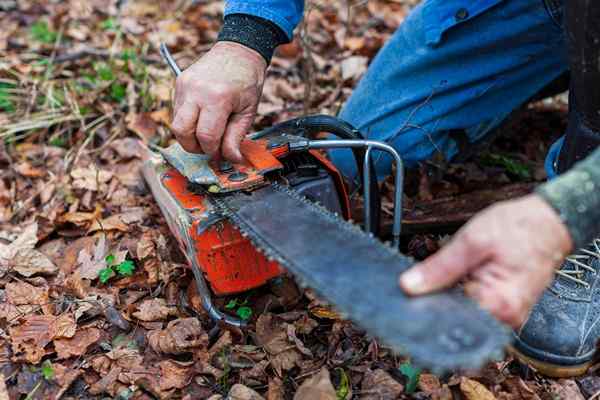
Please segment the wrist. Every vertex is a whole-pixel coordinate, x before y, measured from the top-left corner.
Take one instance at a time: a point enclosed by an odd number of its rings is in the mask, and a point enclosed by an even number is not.
[[[289,42],[289,39],[282,29],[272,22],[256,16],[244,14],[230,14],[225,16],[223,25],[218,37],[218,41],[236,42],[259,53],[268,65],[277,46],[281,44]]]
[[[573,251],[573,242],[569,230],[562,220],[560,216],[552,206],[543,198],[537,194],[531,194],[522,199],[528,203],[528,207],[535,216],[536,231],[541,232],[545,232],[548,239],[551,243],[549,248],[556,252],[556,258],[560,261]]]
[[[266,60],[255,50],[239,43],[227,41],[217,41],[210,50],[213,53],[222,53],[242,59],[257,67],[263,71],[268,67]]]

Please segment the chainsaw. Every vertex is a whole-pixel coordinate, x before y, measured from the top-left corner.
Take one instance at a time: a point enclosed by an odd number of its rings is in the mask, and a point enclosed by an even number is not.
[[[213,303],[213,297],[240,293],[263,285],[288,271],[302,287],[309,287],[330,303],[345,317],[350,319],[398,353],[408,353],[417,364],[439,372],[460,367],[476,368],[490,358],[499,358],[510,337],[509,330],[456,289],[420,297],[407,297],[396,284],[399,274],[413,265],[415,261],[399,253],[402,213],[403,163],[396,150],[383,142],[367,140],[347,122],[331,116],[313,115],[287,121],[247,136],[241,143],[240,149],[245,161],[239,164],[213,161],[203,154],[188,154],[178,143],[149,153],[143,167],[143,175],[192,271],[203,306],[212,319],[220,323],[242,327],[246,322],[220,310]],[[380,198],[373,165],[373,153],[387,154],[396,165],[394,197],[394,211],[391,243],[384,243],[378,237]],[[348,184],[336,167],[327,157],[325,150],[341,148],[350,149],[356,162],[364,199],[363,229],[352,221]],[[181,72],[166,48],[161,45],[161,53],[176,75]],[[311,138],[317,133],[325,133],[338,139],[316,140]]]

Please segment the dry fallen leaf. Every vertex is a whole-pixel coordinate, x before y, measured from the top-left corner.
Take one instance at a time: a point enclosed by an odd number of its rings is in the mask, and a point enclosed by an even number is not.
[[[250,388],[241,384],[236,384],[232,386],[227,398],[233,400],[264,400],[264,398],[257,393],[257,392]]]
[[[3,274],[10,266],[11,259],[14,259],[18,252],[24,250],[30,250],[34,248],[38,240],[37,236],[38,228],[37,222],[26,227],[17,238],[8,245],[0,242],[0,278]]]
[[[346,80],[351,79],[356,80],[361,77],[364,72],[366,72],[368,61],[368,57],[358,56],[352,56],[344,59],[341,63],[340,68],[341,66],[342,79]]]
[[[190,363],[182,363],[171,360],[167,360],[159,362],[160,374],[160,380],[159,385],[161,391],[166,391],[175,388],[181,389],[188,385],[193,376],[193,370]]]
[[[463,394],[467,400],[496,400],[496,398],[485,386],[478,382],[474,380],[464,377],[462,377],[460,381],[460,389]]]
[[[117,231],[127,232],[129,229],[128,225],[133,223],[142,221],[144,216],[144,210],[140,208],[136,208],[127,212],[113,215],[109,217],[99,220],[94,220],[94,221],[87,232],[119,230]]]
[[[149,322],[153,321],[166,320],[169,316],[178,314],[176,307],[167,306],[165,299],[161,298],[153,298],[155,299],[144,300],[138,307],[138,311],[134,312],[132,315],[136,318],[141,321],[145,321]]]
[[[80,356],[86,353],[89,346],[97,342],[101,336],[101,331],[96,328],[86,328],[82,329],[79,329],[72,338],[55,339],[54,342],[55,349],[59,359],[65,359],[74,356]]]
[[[296,348],[296,344],[289,341],[286,326],[287,324],[277,318],[273,314],[267,313],[259,316],[256,325],[256,338],[259,345],[263,346],[270,355],[270,363],[281,377],[282,371],[292,369],[302,358],[300,353]]]
[[[294,400],[337,400],[336,392],[331,382],[330,375],[326,368],[322,368],[319,372],[303,382],[294,396]]]
[[[91,191],[97,191],[105,188],[106,184],[113,176],[112,172],[95,168],[93,165],[87,168],[77,168],[72,170],[70,175],[73,179],[73,187],[79,189],[83,189]]]
[[[561,379],[556,382],[553,382],[550,386],[550,392],[555,395],[557,399],[564,400],[585,400],[577,384],[574,380],[568,379]]]
[[[51,314],[53,310],[53,306],[49,300],[48,287],[37,287],[23,281],[14,281],[6,284],[5,288],[6,292],[6,301],[16,307],[20,313],[27,314],[37,311],[41,309],[46,314]]]
[[[191,351],[195,348],[206,348],[209,340],[208,335],[202,328],[199,321],[195,318],[187,318],[170,321],[165,329],[160,331],[151,331],[147,333],[148,342],[151,348],[157,353],[176,354],[180,354]]]
[[[15,256],[9,264],[13,267],[11,269],[26,277],[30,277],[37,274],[48,275],[54,274],[58,271],[58,267],[45,255],[39,251],[32,249],[23,248],[18,250]]]
[[[361,385],[361,400],[379,400],[396,399],[404,390],[404,386],[398,382],[388,373],[382,369],[378,369],[373,371],[369,370],[364,375]]]
[[[13,359],[18,360],[22,360],[34,364],[38,364],[46,353],[45,348],[48,343],[55,338],[64,337],[73,337],[76,327],[73,316],[69,314],[64,314],[58,317],[49,315],[29,315],[23,318],[23,321],[17,326],[8,328],[13,352]]]

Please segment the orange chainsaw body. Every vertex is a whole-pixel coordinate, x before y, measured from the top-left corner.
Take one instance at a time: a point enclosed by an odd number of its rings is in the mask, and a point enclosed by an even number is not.
[[[216,213],[209,197],[214,194],[207,190],[197,191],[183,175],[157,155],[150,152],[143,168],[144,176],[182,250],[190,262],[193,257],[204,274],[206,280],[216,295],[224,295],[242,292],[263,285],[269,280],[282,274],[283,270],[277,262],[270,260],[255,248],[252,242],[227,220]],[[255,141],[245,140],[240,148],[247,161],[244,165],[234,165],[236,171],[246,173],[247,179],[242,183],[228,181],[228,173],[219,172],[217,168],[212,169],[218,178],[221,191],[243,190],[250,191],[258,189],[268,183],[267,174],[277,174],[281,176],[286,172],[283,164],[288,155],[287,146],[278,146],[270,149],[266,141]],[[348,196],[341,175],[333,165],[319,151],[309,150],[310,158],[328,173],[335,186],[340,205],[341,214],[346,218],[350,217]],[[189,248],[188,243],[193,243],[193,248]]]

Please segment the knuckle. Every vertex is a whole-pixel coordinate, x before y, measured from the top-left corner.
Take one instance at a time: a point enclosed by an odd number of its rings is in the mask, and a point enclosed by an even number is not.
[[[461,238],[465,243],[468,247],[476,251],[485,249],[487,245],[487,240],[485,234],[481,231],[468,229],[464,231]]]
[[[197,132],[196,135],[197,140],[201,143],[206,144],[213,144],[217,142],[218,142],[218,137],[214,133],[206,132]]]

